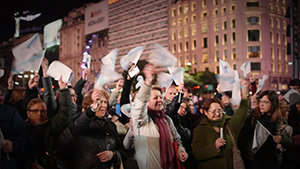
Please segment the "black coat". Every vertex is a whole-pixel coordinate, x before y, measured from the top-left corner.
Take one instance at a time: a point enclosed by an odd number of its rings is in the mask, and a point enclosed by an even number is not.
[[[0,153],[0,168],[3,169],[21,169],[25,168],[23,163],[21,159],[23,159],[24,155],[26,144],[29,140],[25,133],[24,122],[16,109],[10,106],[2,104],[0,104],[0,126],[4,139],[8,139],[8,140],[12,141],[13,150],[12,153],[6,154],[2,151]]]
[[[122,158],[125,158],[123,151],[123,145],[118,135],[115,124],[108,119],[107,116],[100,118],[96,116],[94,112],[92,112],[89,108],[77,118],[74,123],[73,134],[74,132],[75,139],[74,150],[75,148],[74,164],[73,169],[103,169],[110,168],[112,165],[114,168],[118,168],[121,162]],[[116,152],[111,161],[105,163],[101,162],[97,156],[98,153],[105,151],[106,150],[110,150]]]

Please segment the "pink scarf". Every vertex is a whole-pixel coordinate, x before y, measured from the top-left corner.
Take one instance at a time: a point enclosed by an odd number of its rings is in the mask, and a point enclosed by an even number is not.
[[[155,111],[148,108],[148,114],[153,120],[158,127],[159,132],[160,136],[159,140],[160,142],[160,153],[161,165],[162,169],[174,169],[175,163],[175,158],[174,147],[171,140],[169,131],[168,126],[168,120],[166,117],[164,112],[162,111]]]

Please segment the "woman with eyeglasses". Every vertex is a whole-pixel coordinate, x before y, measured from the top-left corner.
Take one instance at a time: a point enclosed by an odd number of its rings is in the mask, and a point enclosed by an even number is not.
[[[287,145],[290,141],[289,137],[282,132],[278,132],[281,126],[282,117],[280,109],[280,103],[277,95],[275,91],[270,90],[266,90],[259,94],[258,101],[258,109],[261,115],[261,116],[254,120],[254,124],[255,126],[254,133],[248,133],[255,136],[253,140],[254,144],[256,142],[260,143],[257,148],[252,146],[252,150],[255,154],[254,155],[253,168],[258,169],[279,169],[281,165],[282,161],[282,153],[278,144]],[[262,142],[257,142],[259,141],[264,138],[264,135],[259,133],[259,127],[263,129],[269,134],[265,136],[265,141]]]
[[[192,149],[194,157],[197,161],[197,167],[203,169],[215,169],[219,168],[226,169],[233,169],[232,139],[226,126],[228,126],[236,142],[236,139],[243,124],[245,118],[246,118],[249,107],[248,92],[248,82],[244,80],[241,81],[242,89],[241,93],[242,99],[239,107],[236,111],[233,116],[229,116],[224,113],[223,109],[224,107],[221,101],[217,98],[213,98],[207,99],[204,103],[203,108],[204,112],[204,116],[197,127],[193,131]]]

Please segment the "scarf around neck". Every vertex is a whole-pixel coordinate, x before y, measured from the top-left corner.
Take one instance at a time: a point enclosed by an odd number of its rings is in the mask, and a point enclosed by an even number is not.
[[[166,117],[164,112],[162,111],[158,111],[152,110],[148,108],[148,114],[150,117],[155,123],[157,125],[160,137],[159,136],[160,149],[160,153],[161,165],[162,169],[173,169],[174,167],[175,158],[174,147],[171,140],[169,131],[168,126],[168,120]]]

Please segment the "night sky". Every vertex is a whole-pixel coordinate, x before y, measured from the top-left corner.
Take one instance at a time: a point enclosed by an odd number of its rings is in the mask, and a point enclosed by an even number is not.
[[[42,31],[43,26],[58,19],[62,19],[65,16],[74,8],[79,8],[84,4],[90,2],[100,2],[100,0],[26,0],[26,3],[23,1],[7,0],[9,1],[2,1],[2,4],[0,5],[1,11],[0,18],[1,16],[0,37],[0,42],[5,41],[14,36],[15,30],[15,21],[13,17],[14,13],[18,12],[21,13],[27,10],[33,13],[41,13],[42,15],[38,18],[34,20],[29,22],[21,20],[20,23],[20,29],[27,30],[26,32],[29,33],[29,28],[33,28],[37,30],[37,32]]]

